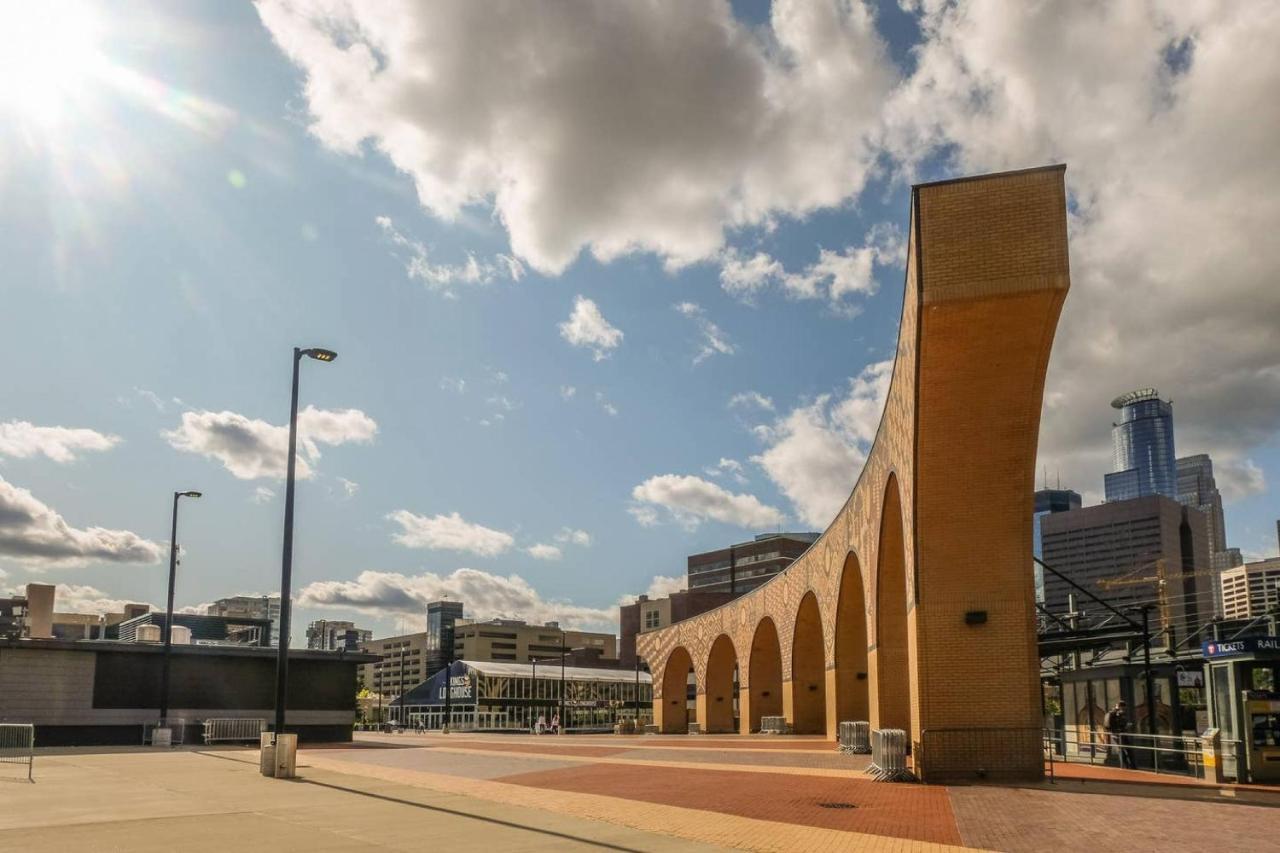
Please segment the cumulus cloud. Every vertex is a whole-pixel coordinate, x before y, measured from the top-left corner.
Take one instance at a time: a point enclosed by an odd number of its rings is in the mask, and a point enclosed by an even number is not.
[[[750,303],[758,293],[774,282],[782,280],[786,274],[782,263],[764,252],[757,252],[749,256],[745,255],[739,249],[729,248],[722,256],[719,276],[722,288],[727,292]]]
[[[703,472],[711,477],[718,477],[726,474],[733,477],[736,482],[743,484],[747,482],[742,463],[734,459],[722,457],[716,465],[704,467]]]
[[[163,552],[160,544],[149,541],[132,532],[98,527],[74,528],[56,511],[36,498],[31,492],[0,478],[0,555],[38,566],[73,566],[96,562],[121,563],[153,563],[160,560]]]
[[[270,501],[275,498],[276,494],[273,489],[263,486],[257,486],[250,498],[253,503],[262,504]]]
[[[706,519],[748,528],[770,528],[782,523],[785,517],[780,511],[761,502],[753,495],[731,493],[716,484],[695,476],[668,474],[652,477],[635,487],[631,493],[635,503],[632,514],[643,525],[657,523],[661,516],[657,509],[665,509],[673,521],[692,529]]]
[[[1109,399],[1129,389],[1154,386],[1175,400],[1179,445],[1206,449],[1216,458],[1239,456],[1273,439],[1280,426],[1280,297],[1274,274],[1280,267],[1280,243],[1272,233],[1280,215],[1279,109],[1265,108],[1280,87],[1280,8],[1273,4],[1124,4],[977,4],[924,3],[921,20],[925,41],[915,55],[917,70],[886,105],[887,144],[893,157],[912,171],[928,158],[947,156],[953,173],[970,173],[1062,161],[1068,163],[1072,285],[1050,360],[1040,453],[1043,464],[1062,470],[1064,484],[1085,492],[1110,468]]]
[[[429,259],[428,249],[421,243],[408,237],[396,228],[389,216],[379,216],[374,220],[386,237],[397,247],[407,251],[410,255],[404,263],[408,278],[420,280],[429,290],[437,291],[449,297],[456,297],[454,285],[486,285],[498,278],[507,278],[518,282],[524,274],[524,268],[518,259],[500,253],[491,259],[479,259],[472,253],[464,264],[454,265],[432,263]]]
[[[573,309],[569,319],[559,325],[560,335],[573,346],[590,348],[593,352],[594,360],[600,361],[608,357],[612,350],[619,346],[624,336],[623,332],[613,326],[605,319],[595,302],[578,294],[575,300]]]
[[[545,543],[538,543],[526,549],[526,552],[535,559],[546,561],[558,561],[563,557],[561,547]]]
[[[1264,493],[1267,489],[1264,473],[1250,458],[1241,459],[1232,457],[1227,457],[1220,460],[1214,460],[1215,480],[1221,490],[1224,500],[1228,502],[1235,502],[1251,496]]]
[[[651,599],[664,598],[676,592],[684,591],[687,587],[687,575],[669,576],[657,575],[652,580],[644,595]],[[633,595],[624,595],[619,600],[619,605],[627,605],[634,604],[639,596]]]
[[[514,543],[514,538],[508,533],[466,521],[457,512],[429,517],[415,514],[407,510],[397,510],[386,517],[400,525],[402,531],[393,535],[393,540],[406,547],[467,552],[483,556],[495,556],[509,550]]]
[[[577,529],[573,529],[568,527],[564,527],[555,535],[555,540],[563,544],[571,544],[582,547],[589,547],[592,543],[592,538],[588,531]]]
[[[764,432],[770,444],[753,459],[791,502],[801,520],[815,528],[823,528],[829,523],[847,498],[857,478],[876,433],[892,373],[893,361],[881,361],[867,366],[849,385],[844,396],[822,395],[810,404],[796,408],[779,419]]]
[[[736,349],[723,331],[707,317],[704,310],[698,304],[685,301],[672,306],[678,313],[693,320],[701,333],[700,347],[693,359],[693,364],[697,365],[709,357],[716,354],[733,355]]]
[[[781,215],[800,216],[856,196],[874,165],[878,111],[895,79],[870,9],[861,2],[822,3],[778,0],[767,27],[757,29],[735,19],[728,2],[663,4],[534,0],[495,8],[462,0],[424,5],[336,4],[319,0],[261,0],[258,13],[282,51],[303,71],[312,133],[332,150],[359,155],[367,143],[414,179],[420,203],[435,215],[451,220],[470,204],[491,204],[515,255],[545,273],[560,273],[584,248],[605,261],[636,250],[655,252],[675,265],[716,256],[727,228],[766,223]]]
[[[174,448],[215,459],[236,477],[242,479],[273,478],[282,479],[286,476],[288,440],[288,427],[274,425],[233,412],[188,411],[183,414],[181,423],[176,429],[161,433]],[[313,477],[315,463],[320,457],[319,444],[334,446],[349,443],[369,443],[377,433],[377,422],[358,409],[323,410],[309,405],[298,414],[298,446],[296,475],[300,480]]]
[[[461,394],[465,393],[467,384],[464,378],[443,377],[440,382],[440,388],[457,394]]]
[[[78,453],[109,450],[122,440],[117,436],[104,434],[88,428],[44,427],[36,426],[29,422],[15,421],[0,422],[0,456],[27,458],[42,455],[58,463],[68,463],[76,460]]]
[[[728,405],[729,409],[758,409],[766,411],[773,411],[775,407],[772,399],[756,391],[753,390],[734,394],[729,400]]]
[[[469,619],[520,618],[535,623],[558,620],[564,627],[617,631],[617,607],[595,608],[576,605],[571,602],[545,599],[535,588],[518,575],[502,576],[471,568],[460,568],[448,574],[425,573],[416,575],[377,571],[362,571],[355,580],[343,581],[332,580],[310,583],[299,592],[299,606],[356,611],[376,616],[423,613],[428,602],[443,598],[464,601]]]

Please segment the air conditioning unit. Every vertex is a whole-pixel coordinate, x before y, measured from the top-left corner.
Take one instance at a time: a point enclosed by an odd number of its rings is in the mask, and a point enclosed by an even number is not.
[[[145,624],[137,626],[135,637],[135,642],[144,643],[158,643],[162,642],[162,630],[159,625],[151,624]]]
[[[192,633],[189,627],[181,625],[174,625],[171,630],[171,643],[175,645],[188,645],[192,643]]]

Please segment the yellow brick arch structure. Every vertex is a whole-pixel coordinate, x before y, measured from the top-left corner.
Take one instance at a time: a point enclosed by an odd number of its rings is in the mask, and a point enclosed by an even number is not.
[[[814,545],[772,581],[725,606],[638,638],[638,650],[654,673],[655,722],[665,731],[685,731],[684,684],[691,666],[697,686],[697,720],[724,729],[724,657],[731,648],[738,675],[740,732],[758,731],[761,716],[784,714],[797,732],[835,733],[839,721],[865,719],[874,727],[908,730],[918,773],[930,780],[981,773],[991,777],[1037,777],[1041,774],[1039,674],[1031,565],[1032,495],[1044,379],[1057,320],[1069,286],[1064,166],[1056,166],[913,186],[905,290],[893,376],[876,437],[847,502]],[[685,667],[679,678],[664,678],[669,662]],[[679,702],[668,694],[679,685]]]

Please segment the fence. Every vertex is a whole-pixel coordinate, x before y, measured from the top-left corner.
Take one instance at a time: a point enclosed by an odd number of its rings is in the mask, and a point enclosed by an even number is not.
[[[24,724],[0,723],[0,763],[26,764],[28,768],[28,779],[33,782],[33,767],[35,732],[34,724]]]
[[[184,743],[187,725],[184,718],[170,718],[166,720],[160,720],[143,724],[142,745],[155,745],[155,739],[154,730],[168,728],[170,732],[170,740],[168,745],[180,745]]]
[[[915,777],[906,765],[907,743],[907,733],[900,729],[871,730],[871,748],[872,760],[866,771],[878,781],[914,781]]]
[[[862,721],[854,722],[839,722],[838,727],[838,737],[839,751],[843,753],[858,754],[868,754],[872,752],[871,743],[870,726],[869,722]]]
[[[1044,735],[1049,754],[1059,761],[1131,768],[1150,772],[1205,778],[1203,759],[1206,740],[1196,735],[1166,735],[1128,732],[1113,738],[1107,732],[1080,727],[1072,727],[1065,729],[1046,729]],[[1242,741],[1222,739],[1220,745],[1227,777],[1236,779],[1245,766]]]
[[[204,730],[203,737],[206,744],[223,741],[258,741],[262,732],[266,731],[266,720],[254,718],[209,718],[204,721]]]
[[[762,716],[760,728],[760,733],[773,734],[786,734],[790,732],[790,728],[786,720],[786,716]]]

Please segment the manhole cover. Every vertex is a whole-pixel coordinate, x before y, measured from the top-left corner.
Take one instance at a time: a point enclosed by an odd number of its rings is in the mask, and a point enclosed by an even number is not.
[[[819,807],[830,809],[853,809],[857,807],[855,804],[846,802],[823,802],[818,803]]]

